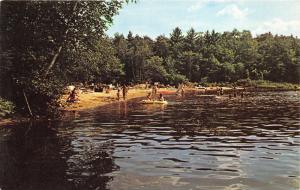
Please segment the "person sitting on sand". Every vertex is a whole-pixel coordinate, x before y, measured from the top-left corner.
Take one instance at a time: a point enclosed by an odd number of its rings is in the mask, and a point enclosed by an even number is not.
[[[150,91],[147,96],[147,100],[151,101],[152,100],[152,96]]]
[[[159,101],[164,101],[164,98],[162,94],[160,92]]]
[[[79,99],[75,96],[77,96],[76,90],[76,86],[70,93],[67,99],[68,100],[66,101],[71,103],[76,101]]]

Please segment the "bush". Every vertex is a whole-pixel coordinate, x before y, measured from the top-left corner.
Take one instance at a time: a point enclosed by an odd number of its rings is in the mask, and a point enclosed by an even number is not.
[[[187,83],[188,81],[186,77],[182,75],[178,74],[169,74],[168,77],[168,82],[172,85],[177,85],[183,83]]]
[[[0,119],[1,117],[3,118],[7,117],[13,114],[14,112],[15,107],[13,103],[0,97]]]
[[[249,79],[242,79],[238,80],[235,84],[238,86],[242,86],[246,87],[253,86],[253,81],[252,81]]]
[[[279,83],[263,80],[259,80],[241,79],[243,80],[238,80],[235,84],[239,86],[249,87],[253,87],[269,89],[273,89],[288,90],[292,90],[297,89],[298,85],[299,86],[298,84],[286,83]]]

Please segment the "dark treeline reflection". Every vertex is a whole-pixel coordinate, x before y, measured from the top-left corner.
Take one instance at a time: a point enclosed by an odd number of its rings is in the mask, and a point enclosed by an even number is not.
[[[112,157],[113,145],[103,145],[86,141],[82,141],[76,137],[69,134],[65,135],[62,133],[58,134],[58,132],[51,123],[46,122],[32,122],[19,125],[12,128],[7,128],[2,131],[3,138],[0,143],[1,150],[0,163],[1,172],[0,173],[0,186],[3,190],[26,189],[30,189],[34,190],[41,189],[49,190],[58,189],[106,189],[106,184],[113,178],[109,176],[105,176],[106,173],[109,173],[118,168],[114,163]],[[109,149],[104,148],[104,146],[109,146]]]

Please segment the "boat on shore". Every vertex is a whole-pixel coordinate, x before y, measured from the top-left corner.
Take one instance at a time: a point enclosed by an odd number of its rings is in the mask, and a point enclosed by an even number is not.
[[[144,104],[167,104],[169,103],[165,100],[163,101],[157,100],[142,100],[141,103]]]

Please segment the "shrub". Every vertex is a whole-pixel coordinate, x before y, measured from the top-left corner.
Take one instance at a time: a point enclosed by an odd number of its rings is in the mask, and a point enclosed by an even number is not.
[[[3,118],[7,117],[13,114],[14,113],[14,109],[15,107],[13,103],[0,97],[0,119],[1,117]]]

